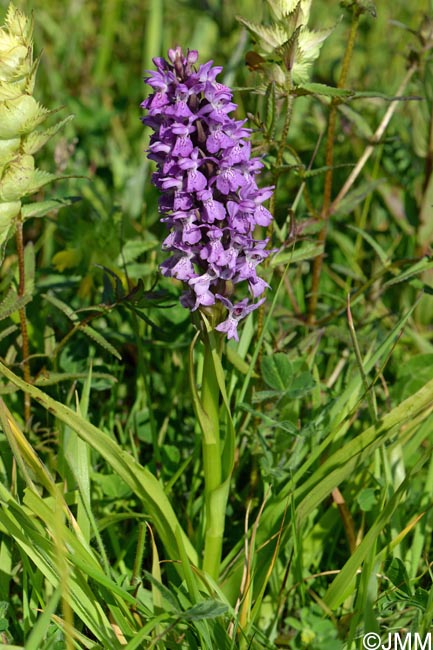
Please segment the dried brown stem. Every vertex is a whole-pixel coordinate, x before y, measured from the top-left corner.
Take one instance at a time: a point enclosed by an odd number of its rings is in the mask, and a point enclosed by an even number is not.
[[[325,245],[327,237],[329,217],[329,208],[331,201],[333,173],[334,145],[337,116],[337,108],[340,100],[336,97],[331,100],[328,124],[325,161],[326,169],[323,202],[320,216],[323,222],[323,226],[318,236],[319,243]],[[324,250],[314,260],[312,274],[312,285],[308,311],[308,322],[311,323],[315,322],[320,278],[325,252]],[[360,12],[354,12],[353,18],[343,61],[342,68],[338,82],[337,87],[341,89],[345,85],[360,18]]]
[[[18,260],[19,283],[18,286],[18,296],[22,298],[25,294],[25,276],[24,253],[23,224],[21,213],[17,219],[16,236],[16,244]],[[26,313],[26,309],[24,305],[19,311],[22,345],[22,363],[24,380],[29,383],[31,382],[31,376],[29,360],[30,353],[29,348],[29,342]],[[30,394],[24,393],[24,418],[26,423],[30,420],[31,410]]]

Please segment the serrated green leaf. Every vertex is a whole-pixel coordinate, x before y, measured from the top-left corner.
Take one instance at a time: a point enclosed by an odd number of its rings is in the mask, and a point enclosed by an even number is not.
[[[298,96],[307,95],[316,95],[325,96],[333,98],[348,99],[354,96],[354,91],[347,89],[332,87],[325,84],[310,82],[305,82],[293,89],[292,93]]]
[[[23,140],[23,151],[28,154],[32,155],[38,151],[43,146],[66,124],[74,118],[74,115],[69,115],[48,129],[41,131],[34,131],[27,135]]]
[[[244,19],[242,17],[238,17],[238,19],[257,40],[261,50],[266,53],[270,53],[287,41],[289,35],[284,27],[280,24],[268,25],[269,26],[254,23]]]
[[[64,197],[57,199],[49,199],[49,200],[32,203],[24,204],[21,209],[22,216],[24,220],[34,217],[38,218],[46,216],[49,212],[63,208],[81,200],[81,197]]]
[[[302,14],[306,13],[305,19],[308,20],[309,8],[309,3],[304,0],[267,0],[272,12],[277,20],[285,18],[292,14],[296,11],[300,11],[304,10]]]
[[[43,297],[65,314],[71,321],[75,323],[80,321],[74,310],[68,305],[55,296],[51,294],[43,294]]]
[[[16,291],[14,287],[11,287],[8,291],[4,299],[0,303],[0,320],[3,320],[24,307],[31,299],[32,297],[30,293],[26,293],[26,294],[22,296],[18,296]]]
[[[298,41],[298,50],[294,67],[292,73],[293,80],[295,84],[305,84],[311,76],[311,69],[313,64],[318,57],[323,43],[333,31],[334,27],[322,30],[316,30],[302,29]]]
[[[121,356],[114,346],[106,340],[104,336],[95,330],[90,325],[81,322],[75,311],[62,301],[56,297],[50,294],[43,294],[44,297],[52,304],[65,314],[74,324],[77,330],[82,332],[107,351],[120,360]]]
[[[331,169],[336,170],[336,169],[347,168],[349,167],[353,169],[354,165],[350,163],[342,163],[330,166],[324,166],[317,168],[306,170],[300,174],[303,179],[311,178],[325,173]]]
[[[25,191],[21,196],[34,194],[42,187],[54,181],[60,180],[64,177],[44,171],[45,170],[35,169],[32,174],[27,187]]]
[[[291,383],[293,378],[293,368],[291,363],[285,354],[281,353],[277,353],[271,356],[266,356],[262,358],[261,365],[261,370],[264,381],[271,388],[283,392],[287,390]]]
[[[100,346],[110,353],[118,359],[121,360],[121,355],[112,344],[108,342],[106,338],[87,324],[83,325],[80,324],[79,329]]]

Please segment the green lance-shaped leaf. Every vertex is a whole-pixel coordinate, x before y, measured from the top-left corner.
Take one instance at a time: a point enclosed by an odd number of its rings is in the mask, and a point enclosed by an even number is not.
[[[44,216],[48,213],[70,205],[80,200],[80,197],[66,197],[64,198],[50,199],[46,201],[41,201],[33,203],[29,203],[22,206],[21,213],[22,218],[24,221],[32,217],[40,218]]]
[[[14,287],[11,287],[6,294],[4,298],[0,303],[0,321],[5,319],[15,312],[24,307],[31,300],[32,296],[30,293],[26,293],[22,296],[18,296],[16,291]]]

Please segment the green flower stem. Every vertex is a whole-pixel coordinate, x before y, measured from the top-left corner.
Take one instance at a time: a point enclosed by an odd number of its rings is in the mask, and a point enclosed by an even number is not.
[[[219,402],[220,392],[213,357],[215,349],[215,343],[210,340],[209,335],[204,336],[204,356],[201,395],[202,406],[207,418],[207,427],[203,429],[202,447],[205,487],[204,491],[205,503],[205,538],[203,568],[214,580],[218,578],[222,552],[222,547],[225,519],[225,509],[226,501],[222,487],[222,474],[219,415]]]

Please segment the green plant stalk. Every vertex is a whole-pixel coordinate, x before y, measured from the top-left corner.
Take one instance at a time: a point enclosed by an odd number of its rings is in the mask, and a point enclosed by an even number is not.
[[[339,101],[336,97],[331,100],[327,137],[325,163],[327,170],[325,177],[324,193],[321,214],[321,218],[323,221],[323,226],[318,236],[318,242],[323,245],[326,243],[330,210],[332,189],[333,171],[334,144],[337,116],[337,109]],[[312,282],[311,293],[308,310],[308,322],[311,323],[315,322],[320,278],[325,252],[324,251],[314,259],[312,274]],[[338,82],[337,87],[341,89],[345,85],[356,37],[358,27],[361,13],[354,11],[351,27],[343,61],[342,68]]]
[[[273,175],[274,192],[272,194],[269,201],[269,210],[273,217],[275,217],[276,194],[280,171],[287,142],[287,138],[290,126],[292,114],[294,97],[291,93],[291,80],[288,81],[287,92],[285,99],[285,113],[283,126],[276,156],[275,171]],[[257,323],[257,329],[256,340],[259,340],[264,326],[264,305],[261,305],[258,310]],[[274,229],[277,229],[277,226],[274,219],[273,219],[267,229],[266,236],[271,242]],[[260,351],[256,364],[257,369],[259,367],[261,359]],[[269,262],[269,257],[265,261],[265,267]]]
[[[201,394],[202,407],[206,414],[210,426],[203,431],[202,446],[204,477],[205,484],[204,488],[205,508],[205,541],[204,548],[203,569],[214,579],[218,578],[221,560],[223,536],[225,521],[225,504],[220,502],[219,496],[222,479],[219,410],[219,400],[220,392],[213,359],[213,345],[207,333],[204,338],[204,355]]]
[[[22,298],[25,294],[25,276],[24,253],[23,226],[23,222],[21,214],[17,217],[16,232],[16,245],[18,260],[18,271],[19,275],[18,292],[18,297]],[[19,314],[22,344],[22,355],[23,375],[24,379],[27,383],[31,383],[31,375],[29,361],[29,342],[26,313],[26,308],[24,306],[19,309]],[[29,422],[31,414],[31,402],[29,393],[24,393],[24,409],[25,423]]]

